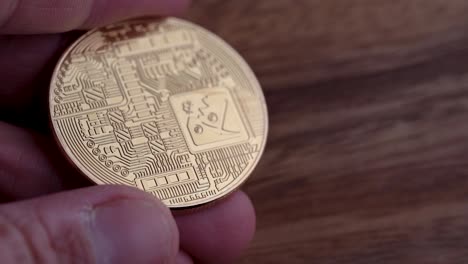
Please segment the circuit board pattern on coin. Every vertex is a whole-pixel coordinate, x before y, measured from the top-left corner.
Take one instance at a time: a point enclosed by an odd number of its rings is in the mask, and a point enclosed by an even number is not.
[[[208,31],[189,22],[174,18],[168,18],[163,20],[143,19],[119,23],[91,31],[76,42],[65,54],[57,67],[52,80],[50,95],[50,113],[55,135],[68,158],[87,176],[98,184],[120,184],[132,186],[153,194],[170,207],[175,208],[200,205],[224,196],[231,192],[244,182],[257,163],[264,149],[267,131],[267,117],[264,97],[258,82],[250,69],[239,55],[223,41]]]

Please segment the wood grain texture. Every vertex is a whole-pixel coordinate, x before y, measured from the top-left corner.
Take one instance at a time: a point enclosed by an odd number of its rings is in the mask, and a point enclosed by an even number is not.
[[[463,0],[336,0],[332,1],[314,0],[268,0],[248,1],[197,0],[188,17],[221,35],[243,54],[258,75],[263,85],[269,106],[271,131],[265,156],[245,188],[255,203],[258,215],[258,231],[254,242],[239,263],[370,263],[423,263],[427,264],[468,263],[468,15],[468,2]]]
[[[331,1],[313,0],[280,0],[270,1],[266,0],[252,1],[245,0],[233,1],[211,0],[197,0],[189,17],[217,32],[237,48],[249,61],[255,69],[264,84],[268,87],[281,87],[291,85],[308,85],[313,81],[366,74],[371,74],[417,63],[423,63],[437,56],[443,56],[448,51],[461,48],[467,39],[466,28],[468,24],[468,2],[461,0],[396,0],[392,1],[376,0],[335,0]]]

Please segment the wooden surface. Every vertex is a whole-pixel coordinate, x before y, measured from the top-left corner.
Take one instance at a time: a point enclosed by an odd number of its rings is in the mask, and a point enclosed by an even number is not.
[[[218,33],[240,51],[252,66],[263,84],[269,106],[271,133],[264,158],[245,188],[255,203],[258,215],[258,230],[254,242],[239,263],[363,263],[376,264],[391,263],[468,264],[468,2],[464,0],[295,0],[235,0],[197,0],[188,17]]]

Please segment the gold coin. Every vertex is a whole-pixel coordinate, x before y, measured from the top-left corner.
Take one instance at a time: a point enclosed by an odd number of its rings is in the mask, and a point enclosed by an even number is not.
[[[223,40],[199,26],[177,18],[144,18],[118,23],[90,31],[68,49],[58,64],[52,79],[49,99],[51,120],[56,137],[65,154],[79,170],[97,184],[115,184],[133,186],[156,196],[171,208],[182,208],[205,204],[227,195],[239,187],[247,178],[258,162],[264,150],[268,128],[266,104],[261,88],[252,71],[241,57]]]

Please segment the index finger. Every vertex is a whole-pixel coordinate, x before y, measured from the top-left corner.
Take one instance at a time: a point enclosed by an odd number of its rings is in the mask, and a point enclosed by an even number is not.
[[[256,219],[255,213],[252,202],[244,192],[237,191],[222,201],[207,208],[202,208],[192,213],[182,214],[175,217],[179,229],[180,237],[181,249],[200,263],[231,263],[239,257],[252,239],[255,231]]]
[[[190,0],[79,0],[2,0],[0,3],[0,34],[25,34],[56,33],[85,28],[93,27],[137,16],[156,15],[172,15],[180,13],[188,7]]]

